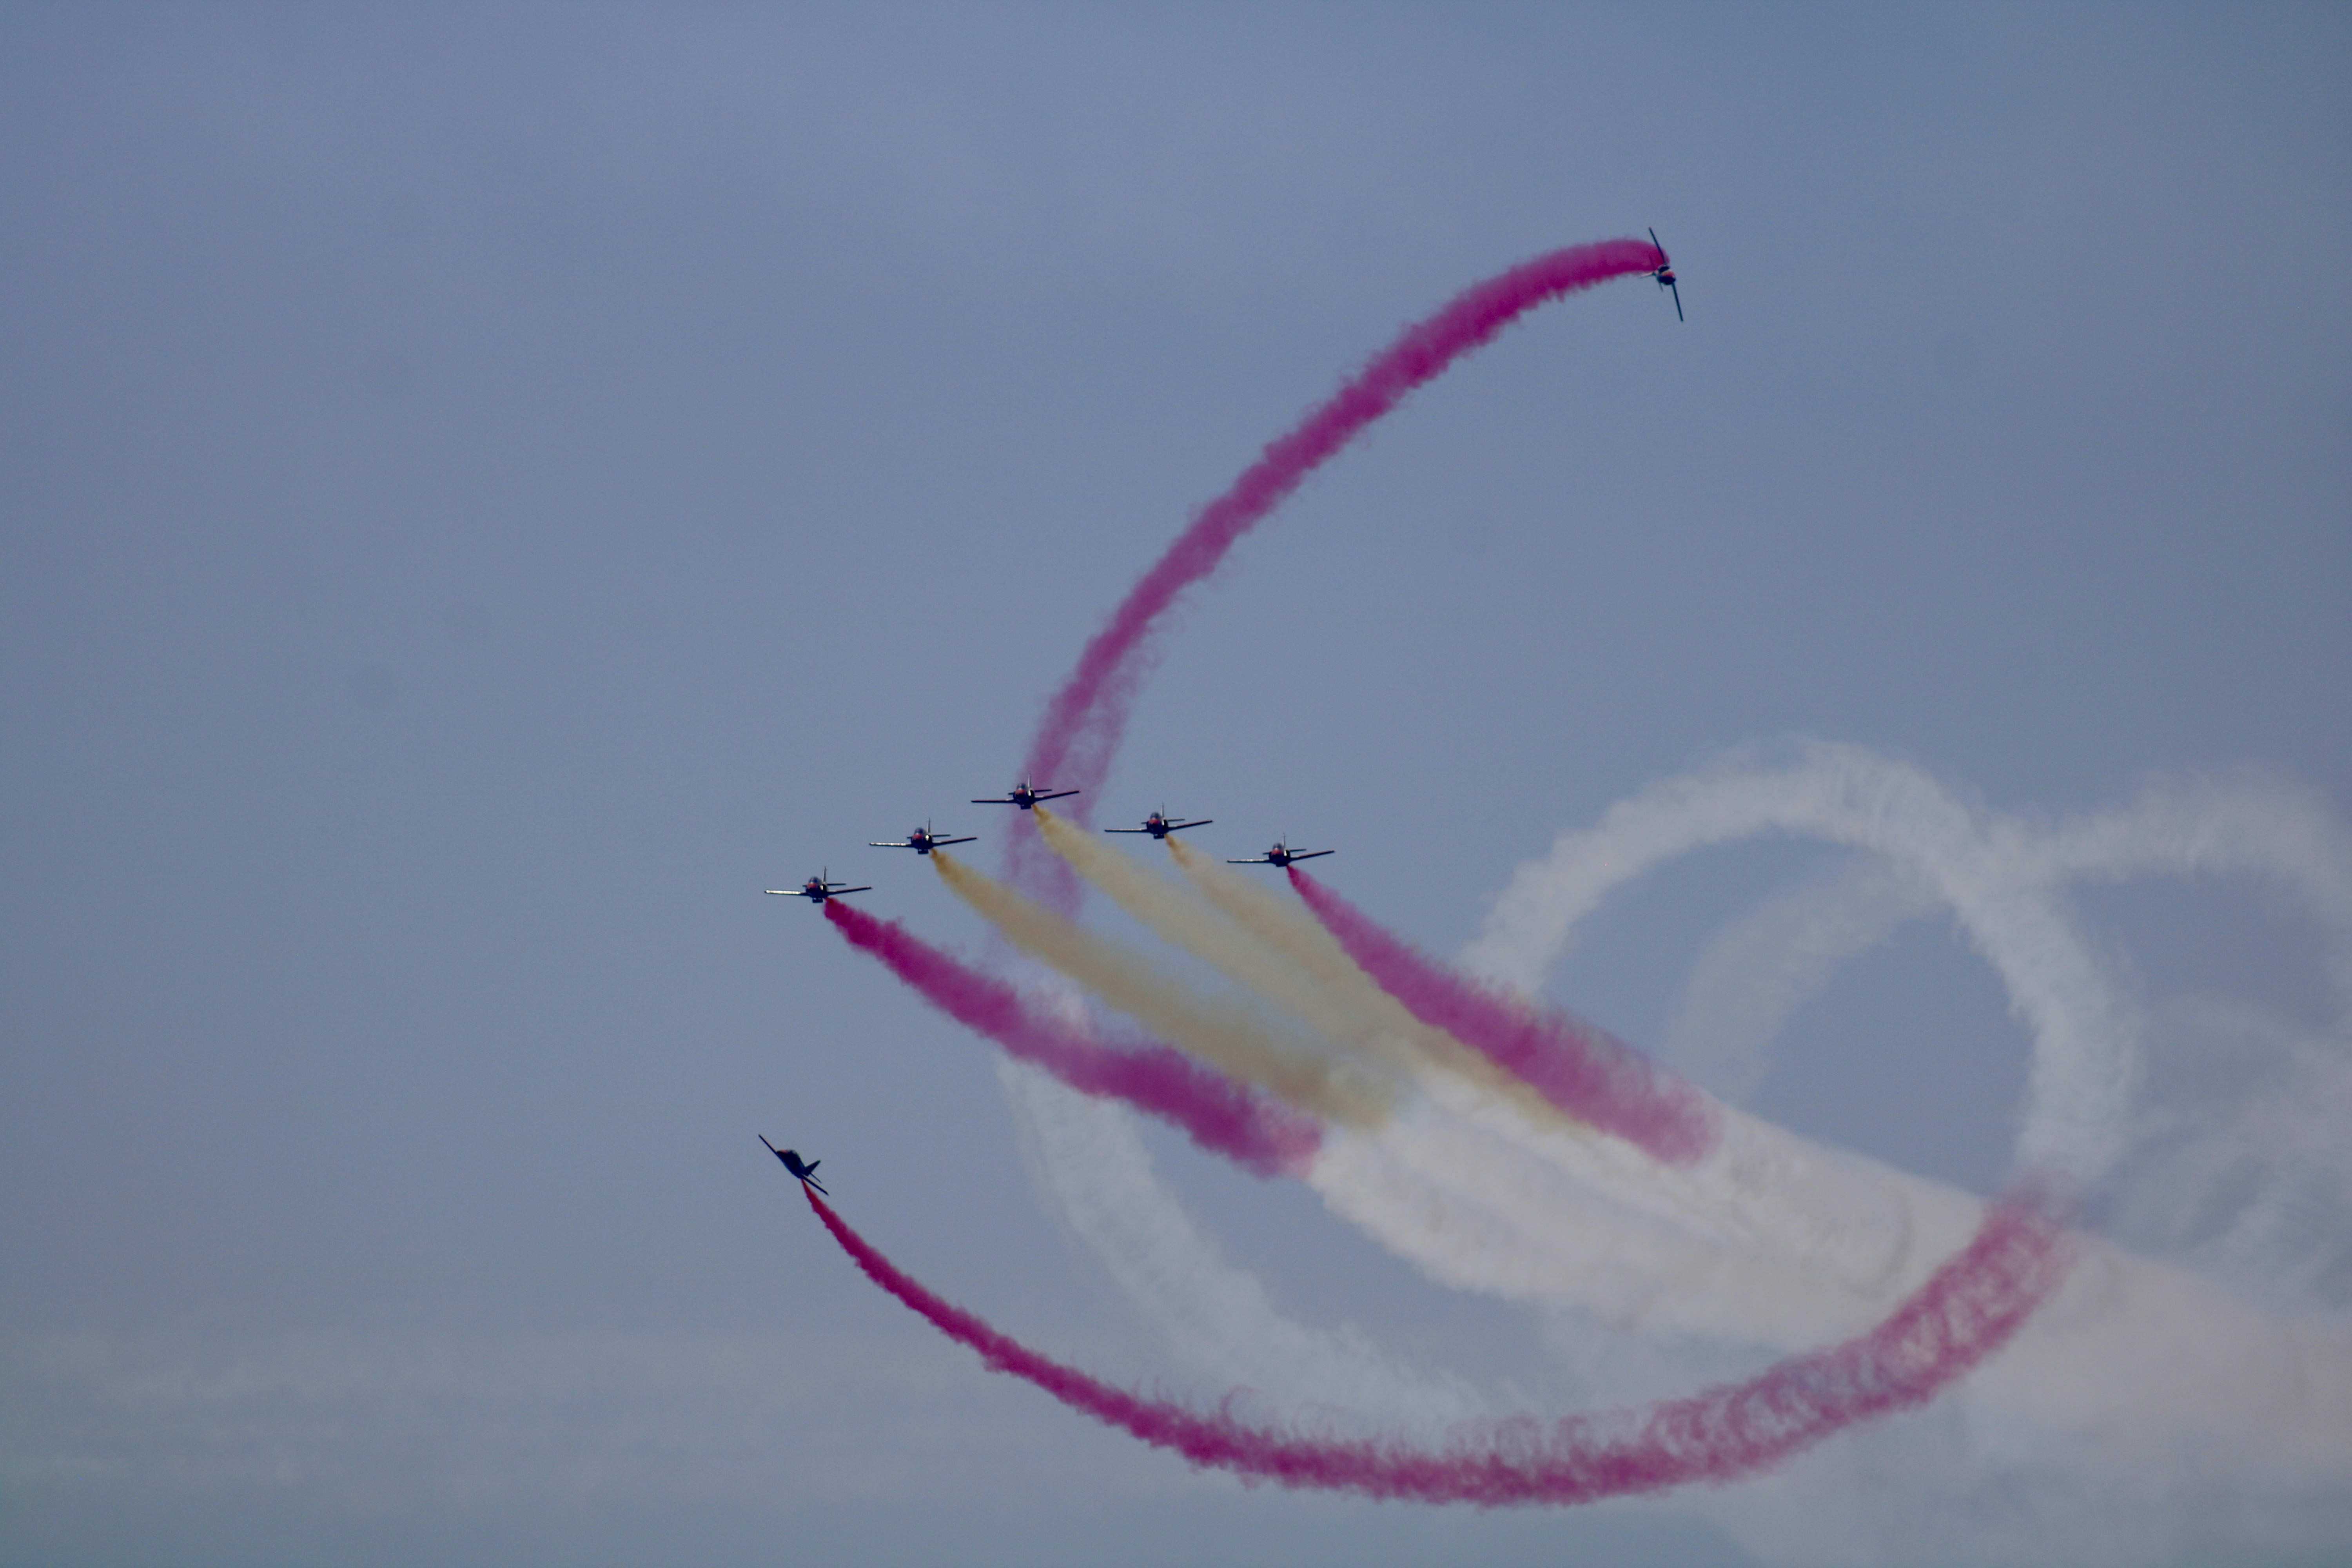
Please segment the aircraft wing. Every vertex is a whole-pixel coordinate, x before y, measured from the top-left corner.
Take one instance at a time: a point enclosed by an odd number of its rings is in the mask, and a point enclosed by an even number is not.
[[[1333,850],[1294,852],[1290,854],[1289,858],[1294,862],[1298,860],[1333,854]]]
[[[908,847],[912,846],[909,841],[868,841],[870,847]]]
[[[1102,830],[1107,833],[1133,834],[1146,834],[1151,831],[1148,828],[1139,827],[1134,828],[1110,827]]]
[[[1679,300],[1678,285],[1669,285],[1670,291],[1674,297],[1677,312],[1678,322],[1685,320]]]
[[[1040,801],[1060,798],[1082,793],[1076,788],[1068,790],[1036,794],[1035,798]]]
[[[1213,819],[1200,819],[1202,820],[1166,824],[1163,832],[1172,832],[1183,830],[1194,826],[1210,825]]]
[[[933,837],[932,844],[936,847],[976,841],[976,836],[964,836],[952,837]]]
[[[1265,855],[1254,858],[1233,859],[1229,858],[1225,863],[1232,864],[1272,864],[1272,857]]]

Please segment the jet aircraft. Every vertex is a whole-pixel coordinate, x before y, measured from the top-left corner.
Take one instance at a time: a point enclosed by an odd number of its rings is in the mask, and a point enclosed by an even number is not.
[[[795,1151],[788,1149],[779,1150],[766,1140],[763,1135],[760,1135],[762,1142],[780,1161],[791,1174],[822,1194],[829,1196],[829,1193],[814,1173],[822,1161],[811,1161],[804,1163]]]
[[[871,889],[870,886],[850,887],[832,882],[828,871],[807,880],[797,889],[764,889],[769,894],[778,896],[801,896],[821,905],[832,897]]]
[[[1685,320],[1679,300],[1679,294],[1676,277],[1652,227],[1649,231],[1659,258],[1659,265],[1649,273],[1662,289],[1672,290],[1679,321]]]
[[[1289,848],[1284,841],[1278,839],[1264,856],[1241,859],[1228,859],[1227,864],[1265,864],[1279,867],[1287,867],[1297,861],[1330,854],[1336,852],[1331,850],[1309,851],[1296,851]]]
[[[1148,834],[1157,840],[1163,839],[1170,834],[1194,826],[1208,825],[1213,819],[1202,819],[1195,821],[1170,821],[1163,810],[1156,810],[1144,819],[1141,826],[1126,828],[1116,827],[1103,829],[1108,833],[1132,834]]]
[[[913,848],[919,855],[929,855],[936,848],[953,844],[976,841],[975,836],[940,837],[927,825],[912,830],[906,839],[898,841],[869,841],[869,847]]]
[[[1012,790],[1006,797],[972,800],[971,804],[1005,804],[1013,805],[1025,811],[1033,809],[1040,802],[1075,795],[1081,792],[1076,789],[1055,791],[1049,789],[1040,790],[1032,787],[1025,778],[1018,786]]]

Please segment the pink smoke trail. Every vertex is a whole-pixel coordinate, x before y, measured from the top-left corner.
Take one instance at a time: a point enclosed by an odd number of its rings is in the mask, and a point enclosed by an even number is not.
[[[1670,1164],[1688,1164],[1703,1157],[1714,1145],[1719,1124],[1705,1095],[1603,1030],[1557,1010],[1541,1009],[1468,978],[1422,953],[1294,865],[1287,874],[1304,900],[1360,968],[1424,1025],[1444,1031],[1529,1085],[1559,1110],[1598,1129],[1621,1136]]]
[[[1103,1045],[1080,1025],[1043,1010],[1005,982],[978,971],[909,933],[898,922],[878,920],[835,900],[824,903],[825,915],[853,945],[874,955],[940,1010],[1085,1094],[1119,1100],[1180,1128],[1202,1148],[1228,1157],[1260,1177],[1302,1174],[1320,1145],[1320,1129],[1314,1121],[1276,1104],[1160,1043],[1126,1050]]]
[[[1213,572],[1235,541],[1286,499],[1307,475],[1411,393],[1491,340],[1536,306],[1618,277],[1651,272],[1667,258],[1648,241],[1619,239],[1548,252],[1463,291],[1432,316],[1411,327],[1292,430],[1274,441],[1224,493],[1210,503],[1134,586],[1085,649],[1066,682],[1050,700],[1024,764],[1024,776],[1093,792],[1106,777],[1148,663],[1144,650],[1152,626],[1183,589]],[[1008,844],[1006,878],[1064,914],[1074,913],[1083,894],[1074,872],[1044,847],[1024,812]],[[1081,823],[1091,822],[1091,792],[1071,815]]]
[[[1397,1439],[1334,1439],[1244,1424],[1224,1408],[1213,1415],[1118,1389],[1025,1347],[908,1277],[804,1186],[809,1203],[840,1246],[872,1280],[952,1339],[977,1351],[989,1369],[1025,1379],[1071,1407],[1200,1465],[1288,1486],[1429,1502],[1569,1505],[1698,1482],[1724,1483],[1774,1466],[1852,1423],[1924,1404],[2003,1344],[2063,1279],[2073,1252],[2064,1229],[2024,1190],[1989,1206],[1978,1234],[1878,1328],[1840,1345],[1780,1363],[1751,1380],[1642,1408],[1545,1421],[1530,1415],[1473,1425],[1434,1451]]]

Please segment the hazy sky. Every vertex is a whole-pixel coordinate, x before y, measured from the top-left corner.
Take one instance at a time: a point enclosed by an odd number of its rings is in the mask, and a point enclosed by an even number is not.
[[[1337,847],[1327,879],[1433,950],[1459,949],[1517,866],[1631,793],[1740,746],[1848,741],[1915,763],[1987,808],[2040,822],[2123,805],[2151,778],[2284,781],[2351,816],[2352,20],[2342,8],[133,6],[0,6],[0,1562],[709,1563],[754,1552],[879,1563],[1746,1563],[1795,1552],[1729,1493],[1574,1512],[1429,1510],[1245,1489],[1135,1446],[981,1368],[854,1274],[753,1137],[820,1154],[844,1212],[916,1274],[1026,1339],[1112,1377],[1214,1398],[1039,1198],[990,1047],[929,1012],[801,904],[760,896],[819,870],[878,884],[863,907],[977,953],[982,930],[915,858],[864,847],[921,821],[991,838],[1040,705],[1129,582],[1234,471],[1409,319],[1538,250],[1655,227],[1680,268],[1686,324],[1640,279],[1549,308],[1427,392],[1315,480],[1179,613],[1100,816],[1211,816],[1204,847],[1250,854],[1278,834]],[[1935,917],[1845,965],[1774,1041],[1747,1104],[1794,1131],[1985,1193],[2009,1171],[2028,1040],[1986,966]],[[1149,1131],[1160,1176],[1288,1314],[1547,1410],[1591,1394],[1542,1317],[1431,1284],[1288,1184],[1254,1182]],[[2091,942],[2152,1011],[2229,997],[2333,1042],[2322,939],[2289,903],[2229,879],[2086,887],[2072,903]],[[1552,991],[1637,1044],[1660,1042],[1714,933],[1839,859],[1770,841],[1677,861],[1594,921]],[[2145,1244],[2201,1224],[2152,1185],[2115,1197]],[[2149,1095],[2200,1096],[2227,1057],[2158,1062]],[[2352,1266],[2330,1252],[2294,1303],[2352,1308]]]

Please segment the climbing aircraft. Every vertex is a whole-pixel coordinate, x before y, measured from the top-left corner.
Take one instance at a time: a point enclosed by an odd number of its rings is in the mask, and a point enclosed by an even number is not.
[[[1676,277],[1665,254],[1657,241],[1654,229],[1649,230],[1660,264],[1649,273],[1662,289],[1673,291],[1678,321],[1685,320],[1680,303]]]
[[[1195,821],[1170,821],[1163,810],[1156,810],[1144,819],[1140,827],[1123,828],[1118,827],[1103,829],[1107,833],[1131,834],[1148,834],[1157,839],[1164,839],[1169,834],[1195,826],[1208,825],[1213,819],[1202,819]]]
[[[942,837],[936,836],[927,822],[923,826],[911,830],[908,837],[899,841],[869,841],[869,847],[913,848],[919,855],[929,855],[936,848],[953,844],[976,841],[975,836]]]
[[[1076,789],[1056,791],[1034,789],[1026,778],[1005,797],[972,800],[971,804],[1005,804],[1013,805],[1025,811],[1033,809],[1040,802],[1075,795],[1081,792]]]
[[[871,889],[870,886],[849,887],[833,882],[829,878],[829,871],[821,871],[820,876],[809,879],[797,889],[764,889],[766,893],[777,896],[801,896],[821,905],[832,897]]]
[[[780,1161],[791,1174],[821,1194],[829,1196],[829,1192],[814,1175],[815,1169],[822,1163],[821,1160],[803,1163],[795,1151],[788,1149],[779,1150],[760,1134],[761,1142]]]
[[[1264,856],[1241,859],[1227,859],[1227,864],[1264,864],[1280,867],[1287,867],[1297,861],[1330,854],[1336,852],[1331,850],[1309,851],[1296,851],[1289,848],[1284,841],[1278,839]]]

